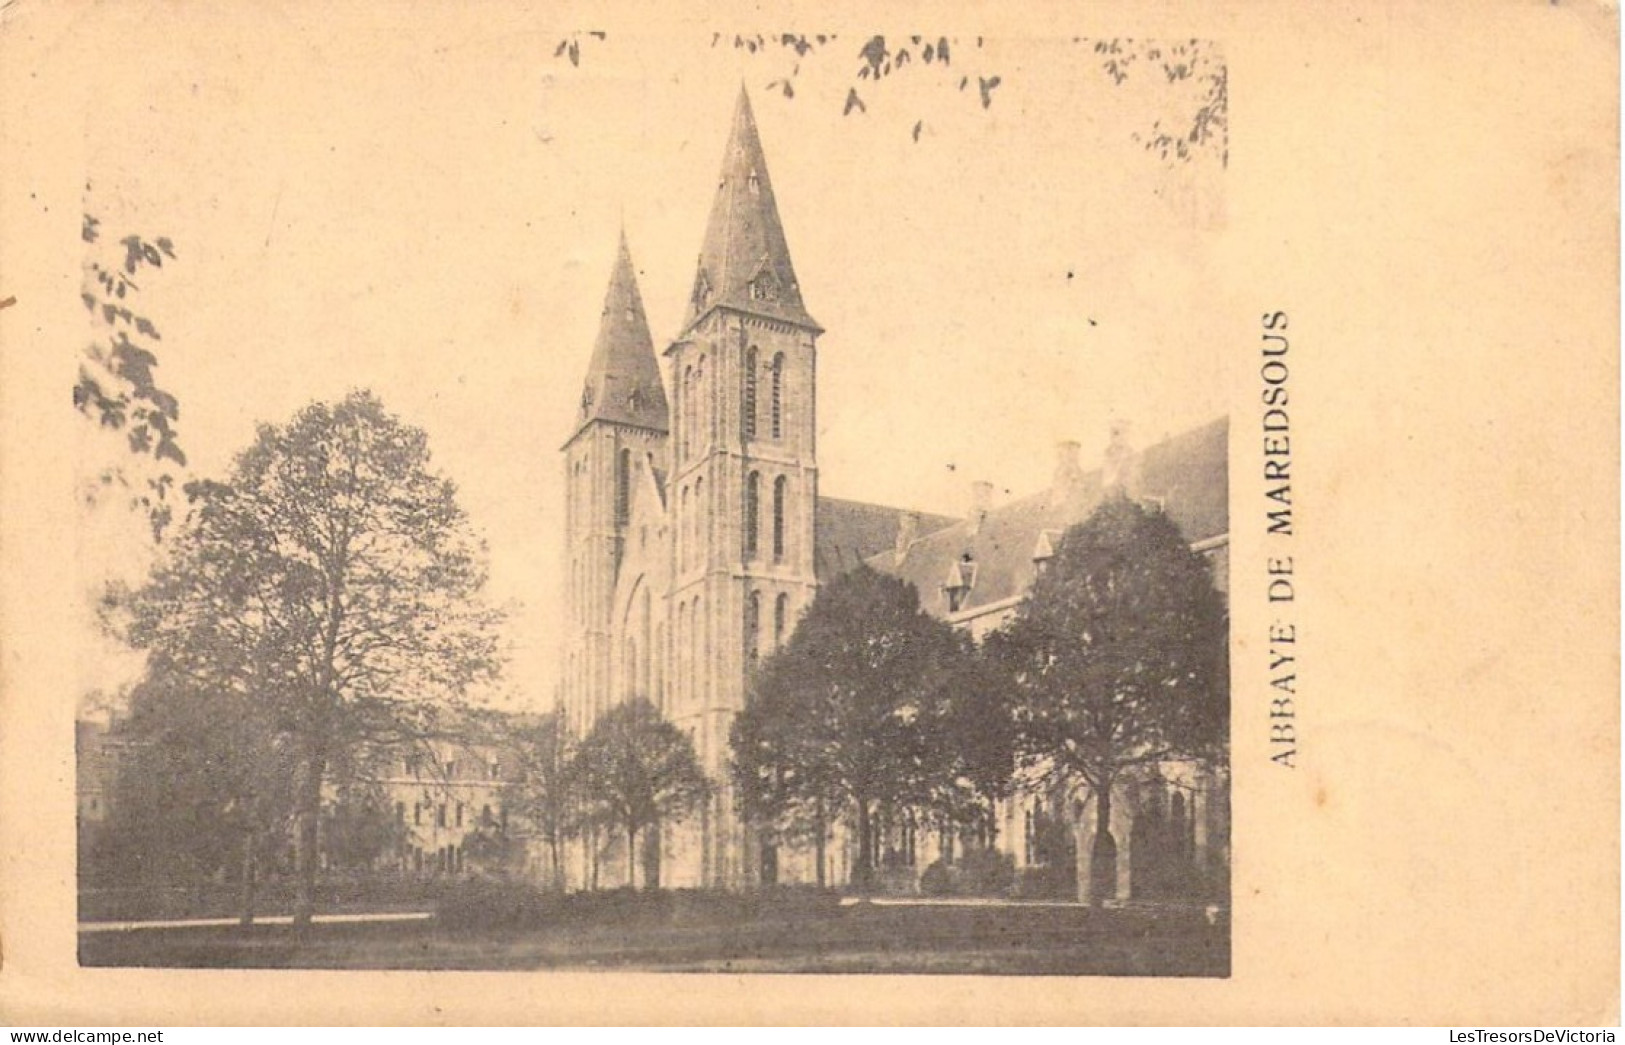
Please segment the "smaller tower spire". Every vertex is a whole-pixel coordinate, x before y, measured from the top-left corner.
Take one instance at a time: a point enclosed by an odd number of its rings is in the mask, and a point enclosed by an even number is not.
[[[605,298],[597,337],[580,403],[575,433],[594,421],[628,424],[661,432],[669,431],[668,406],[638,285],[623,222],[619,238],[617,256]]]

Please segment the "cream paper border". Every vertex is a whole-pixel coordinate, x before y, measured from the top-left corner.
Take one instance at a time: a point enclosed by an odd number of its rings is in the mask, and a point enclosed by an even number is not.
[[[960,33],[1215,38],[1230,65],[1227,277],[1237,308],[1212,320],[1213,342],[1233,357],[1232,502],[1235,818],[1233,975],[1226,980],[78,970],[74,958],[72,650],[60,644],[73,592],[60,581],[77,550],[69,456],[80,422],[67,405],[80,319],[77,297],[84,70],[117,41],[99,29],[110,9],[92,3],[13,0],[0,8],[0,296],[18,300],[0,313],[4,597],[0,696],[0,1019],[12,1024],[1007,1023],[1249,1023],[1598,1024],[1619,1020],[1618,303],[1618,9],[1602,3],[1217,3],[1182,12],[1159,5],[890,6],[885,24],[946,26]],[[1269,764],[1263,516],[1257,371],[1261,314],[1290,313],[1302,743],[1295,772]],[[581,24],[693,32],[715,23],[871,27],[875,17],[858,4],[782,5],[775,17],[674,4],[651,11],[581,9]],[[446,7],[346,3],[332,8],[330,38],[363,49],[371,31],[445,33],[449,44],[477,40],[473,20]],[[124,7],[183,26],[184,6],[144,0]],[[232,60],[195,38],[178,49],[200,63]]]

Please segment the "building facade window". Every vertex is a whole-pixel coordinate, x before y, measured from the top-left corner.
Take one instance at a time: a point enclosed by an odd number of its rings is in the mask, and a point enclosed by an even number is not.
[[[690,509],[689,499],[690,491],[686,485],[681,488],[679,498],[679,517],[674,528],[677,543],[676,554],[677,566],[684,569],[687,564],[688,543],[687,538],[687,520]]]
[[[694,504],[690,519],[690,567],[703,564],[705,559],[702,537],[706,507],[704,500],[704,476],[696,479],[694,486]]]
[[[742,412],[742,419],[744,438],[748,440],[755,438],[757,433],[758,366],[759,350],[753,345],[747,350],[744,369],[744,382]]]
[[[617,455],[615,497],[615,524],[622,527],[628,523],[630,516],[630,505],[632,456],[630,448],[622,448]]]
[[[745,559],[755,558],[758,551],[760,484],[760,474],[752,471],[747,477],[745,493],[743,547]]]
[[[782,645],[784,639],[787,620],[788,595],[781,593],[775,598],[774,619],[774,643],[775,649]]]
[[[676,447],[678,460],[686,460],[692,439],[691,430],[693,414],[694,382],[693,367],[686,367],[679,388],[679,403]]]
[[[667,712],[665,685],[665,630],[663,624],[656,624],[654,632],[653,660],[651,666],[653,696],[657,706],[663,713]]]
[[[780,353],[775,355],[771,365],[770,410],[771,434],[774,439],[782,438],[783,375],[784,365],[784,355]]]
[[[779,476],[774,480],[772,512],[772,547],[774,562],[782,561],[785,555],[785,520],[787,485],[787,477]]]
[[[761,596],[759,592],[751,592],[746,599],[743,642],[744,642],[744,659],[747,670],[754,668],[759,658],[759,644]]]
[[[693,398],[694,426],[694,438],[690,445],[691,453],[697,455],[709,445],[709,435],[710,415],[707,409],[706,396],[705,357],[701,356],[695,365],[695,385]]]
[[[689,605],[685,602],[679,605],[674,640],[674,684],[677,690],[674,694],[674,700],[687,700],[688,693],[684,684],[686,680],[685,668],[690,651],[690,641],[691,625]]]

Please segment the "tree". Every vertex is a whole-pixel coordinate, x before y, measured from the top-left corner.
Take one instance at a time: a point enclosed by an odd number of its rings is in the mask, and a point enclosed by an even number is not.
[[[516,839],[498,824],[482,822],[463,836],[462,851],[467,861],[482,872],[506,876],[519,861],[522,851]]]
[[[1171,129],[1161,118],[1154,121],[1148,132],[1136,132],[1133,139],[1166,163],[1187,162],[1204,153],[1216,152],[1221,165],[1228,165],[1228,94],[1227,67],[1214,42],[1196,39],[1166,42],[1126,39],[1094,40],[1094,52],[1101,58],[1101,68],[1117,87],[1123,85],[1140,62],[1156,67],[1159,75],[1152,78],[1168,96],[1169,107],[1165,118],[1174,121]]]
[[[144,491],[132,495],[133,504],[147,514],[155,540],[160,538],[174,517],[170,493],[176,480],[169,466],[184,467],[187,461],[176,436],[179,408],[177,398],[157,384],[154,372],[159,364],[151,344],[162,339],[152,320],[131,308],[140,289],[134,278],[144,270],[161,268],[166,257],[175,260],[174,246],[166,236],[149,240],[133,233],[117,242],[122,254],[114,261],[91,254],[86,263],[81,299],[91,316],[96,335],[83,354],[73,397],[75,408],[105,428],[123,433],[131,451],[158,469],[144,480]],[[83,217],[82,240],[93,249],[101,242],[100,220],[88,213]],[[131,485],[122,467],[112,467],[101,475],[103,485]]]
[[[1109,831],[1113,786],[1125,772],[1178,760],[1223,758],[1228,738],[1227,616],[1204,559],[1190,549],[1175,523],[1161,511],[1144,507],[1119,494],[1107,498],[1086,521],[1066,531],[1024,605],[999,642],[1018,690],[1018,718],[1027,760],[1063,778],[1083,781],[1096,798],[1096,830],[1091,862],[1090,895],[1098,902],[1111,892],[1117,843]]]
[[[746,808],[771,819],[804,823],[832,808],[849,810],[858,830],[859,854],[853,873],[854,885],[868,889],[876,859],[877,814],[881,803],[930,806],[958,774],[943,739],[950,682],[965,669],[966,646],[951,627],[921,611],[917,590],[906,582],[861,565],[822,588],[785,646],[768,662],[733,730],[734,772]]]
[[[712,32],[711,49],[730,48],[756,65],[768,65],[765,92],[788,101],[810,92],[801,77],[804,68],[829,60],[851,61],[851,76],[841,78],[839,92],[825,100],[839,105],[842,116],[865,115],[887,81],[901,74],[913,77],[933,75],[944,90],[952,89],[963,102],[989,110],[1005,77],[986,63],[985,38],[933,34],[845,36],[829,33]],[[1170,166],[1214,154],[1222,166],[1228,162],[1228,70],[1216,42],[1201,39],[1167,40],[1070,38],[1082,61],[1098,61],[1099,70],[1119,88],[1132,78],[1147,81],[1150,102],[1161,107],[1148,129],[1132,133],[1132,140]],[[582,63],[584,38],[591,38],[597,47],[609,41],[606,32],[571,33],[556,44],[553,59],[567,58],[573,68]],[[911,115],[910,137],[918,144],[929,115]],[[1143,63],[1143,77],[1132,72]]]
[[[425,433],[394,418],[371,393],[355,392],[337,404],[312,403],[283,426],[261,425],[255,443],[237,457],[227,481],[190,483],[191,510],[184,530],[141,588],[112,598],[129,641],[205,692],[250,701],[291,756],[299,879],[294,924],[307,927],[313,910],[323,783],[365,751],[416,743],[435,737],[443,714],[498,670],[495,629],[501,616],[481,604],[484,547],[472,534],[450,482],[432,473]]]
[[[353,870],[370,870],[383,855],[397,852],[405,838],[405,828],[395,815],[388,795],[373,773],[363,772],[352,775],[338,784],[326,808],[322,832],[323,850],[331,867]]]
[[[698,763],[691,740],[644,698],[634,698],[602,714],[581,744],[577,758],[583,792],[595,806],[599,819],[611,828],[624,830],[627,838],[628,884],[633,884],[636,864],[636,839],[643,830],[663,821],[680,821],[710,797],[713,788]],[[652,888],[659,886],[658,875],[645,885]]]
[[[942,789],[935,803],[940,816],[957,825],[973,829],[989,847],[996,839],[996,803],[1011,794],[1016,766],[1016,732],[1011,686],[1001,668],[1003,663],[1002,636],[995,632],[981,649],[964,632],[954,632],[962,647],[954,659],[957,669],[946,677],[943,685],[940,728],[935,731],[943,748],[936,762],[946,767]]]
[[[845,795],[831,764],[821,757],[833,728],[824,705],[804,699],[793,658],[780,654],[766,659],[755,675],[746,709],[735,717],[730,736],[732,755],[730,769],[744,819],[770,837],[787,840],[810,839],[814,846],[817,886],[826,886],[826,848],[830,818],[845,805]]]
[[[576,745],[562,714],[556,710],[528,726],[516,730],[511,739],[518,752],[518,776],[511,789],[511,805],[526,817],[549,847],[552,882],[556,889],[564,888],[563,844],[579,832],[583,816]]]
[[[263,707],[239,693],[206,691],[161,668],[151,674],[131,691],[129,718],[118,726],[120,747],[126,752],[111,783],[108,824],[95,841],[90,859],[92,876],[128,882],[199,885],[217,875],[235,873],[241,888],[240,916],[245,924],[253,920],[257,868],[286,845],[292,800],[287,748],[266,724]]]

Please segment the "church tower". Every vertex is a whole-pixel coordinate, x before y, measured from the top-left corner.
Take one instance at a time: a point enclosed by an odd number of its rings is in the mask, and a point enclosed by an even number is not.
[[[613,601],[630,531],[632,494],[640,466],[664,458],[669,423],[668,404],[628,246],[622,233],[573,433],[563,447],[566,471],[564,707],[572,728],[582,736],[610,703],[611,688]]]
[[[777,857],[748,839],[734,802],[728,770],[730,726],[744,703],[750,673],[783,640],[814,595],[814,522],[817,491],[814,397],[816,341],[821,329],[804,307],[748,97],[741,87],[682,332],[667,350],[674,402],[671,451],[672,559],[669,610],[672,629],[670,718],[691,731],[701,762],[720,792],[699,820],[698,864],[679,873],[706,885],[735,886],[773,876]]]

